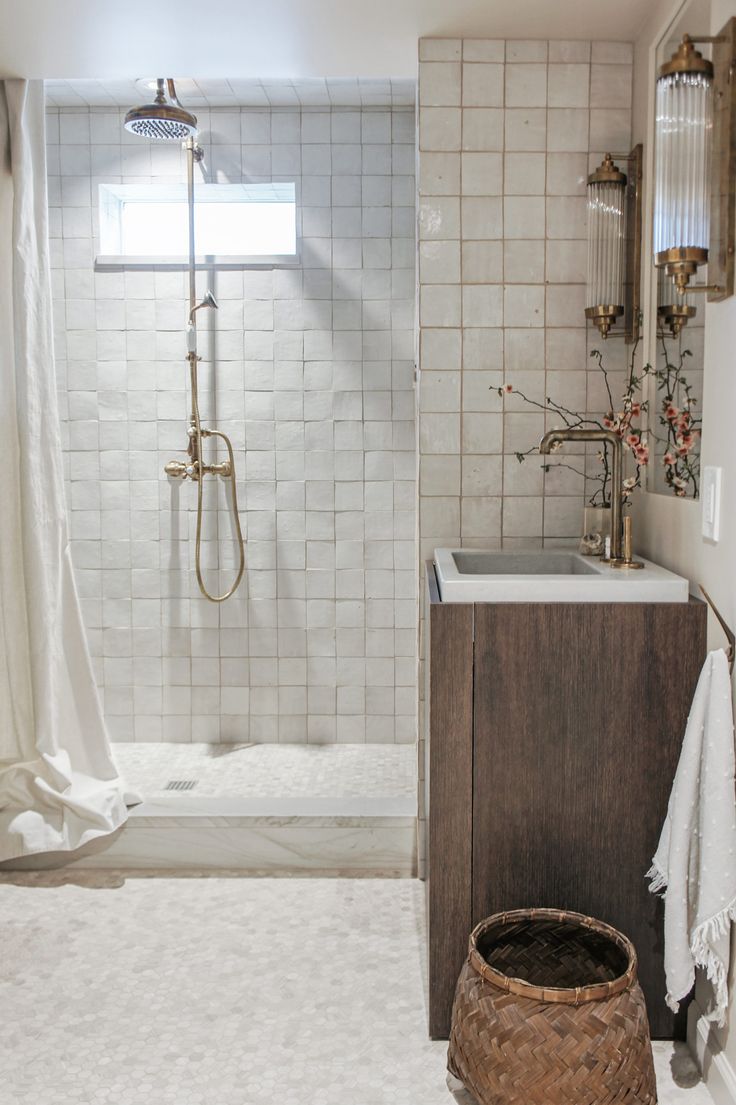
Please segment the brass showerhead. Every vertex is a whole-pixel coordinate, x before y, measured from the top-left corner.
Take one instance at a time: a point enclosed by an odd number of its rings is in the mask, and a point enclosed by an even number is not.
[[[166,92],[164,79],[158,78],[156,95],[153,103],[131,108],[125,116],[124,125],[126,129],[139,136],[149,139],[183,141],[197,134],[197,118],[179,103],[172,78],[167,78],[168,96]]]

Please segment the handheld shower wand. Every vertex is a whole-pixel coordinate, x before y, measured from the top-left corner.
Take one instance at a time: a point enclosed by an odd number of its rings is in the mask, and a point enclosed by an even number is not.
[[[194,480],[197,484],[197,508],[195,550],[196,577],[201,592],[210,602],[221,603],[233,595],[243,578],[245,567],[245,549],[239,515],[234,454],[230,438],[220,430],[202,427],[199,409],[198,386],[198,364],[201,359],[198,355],[196,313],[203,308],[218,309],[218,304],[210,289],[201,301],[197,303],[194,210],[194,163],[202,158],[203,152],[196,142],[196,117],[183,108],[177,98],[173,80],[167,79],[168,99],[165,92],[163,79],[158,79],[154,103],[130,110],[125,117],[125,127],[134,133],[146,137],[163,140],[185,140],[187,156],[188,246],[189,303],[186,358],[189,364],[191,405],[188,431],[189,441],[187,451],[190,462],[170,461],[163,467],[169,477]],[[207,474],[220,476],[229,480],[236,542],[239,550],[238,568],[231,586],[222,594],[212,594],[205,584],[201,563],[201,541],[204,499],[204,479]],[[204,464],[202,442],[209,437],[219,438],[224,444],[227,452],[227,461]]]

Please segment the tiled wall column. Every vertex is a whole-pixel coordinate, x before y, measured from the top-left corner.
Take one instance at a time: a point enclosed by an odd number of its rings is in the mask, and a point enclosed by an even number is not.
[[[509,384],[539,404],[549,395],[573,410],[599,412],[608,407],[600,374],[591,369],[590,349],[601,345],[596,331],[587,330],[583,313],[586,254],[586,177],[605,152],[628,153],[631,129],[632,46],[627,43],[570,41],[425,39],[420,42],[418,142],[419,374],[419,577],[423,592],[423,564],[437,546],[534,547],[577,540],[581,532],[585,494],[582,475],[563,466],[545,474],[536,456],[519,463],[515,453],[529,450],[556,420],[513,394],[500,397],[497,388]],[[620,338],[606,343],[605,354],[613,395],[621,392],[626,350]],[[586,463],[570,449],[573,467]]]

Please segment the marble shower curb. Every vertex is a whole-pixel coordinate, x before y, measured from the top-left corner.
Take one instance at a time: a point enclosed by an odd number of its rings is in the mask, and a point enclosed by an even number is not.
[[[238,871],[247,874],[291,873],[328,875],[363,874],[409,877],[416,876],[416,809],[412,800],[404,798],[199,798],[179,796],[170,798],[158,797],[130,810],[129,820],[116,837],[68,866],[83,869]]]

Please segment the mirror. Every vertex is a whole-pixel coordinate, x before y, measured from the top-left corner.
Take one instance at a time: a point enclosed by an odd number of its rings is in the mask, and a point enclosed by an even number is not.
[[[647,474],[647,492],[697,500],[700,492],[700,461],[702,416],[705,294],[695,292],[679,297],[671,277],[653,266],[651,239],[644,243],[644,254],[648,258],[646,279],[650,281],[649,312],[646,321],[646,354],[645,397],[648,403],[648,438],[651,456]],[[710,23],[710,5],[708,0],[693,0],[684,5],[658,44],[655,63],[657,70],[676,50],[684,33],[707,34]],[[708,283],[708,271],[706,266],[698,270],[696,283]],[[653,117],[649,119],[649,141],[654,142]],[[698,45],[703,54],[709,56],[710,46]],[[649,197],[654,183],[650,182]]]

